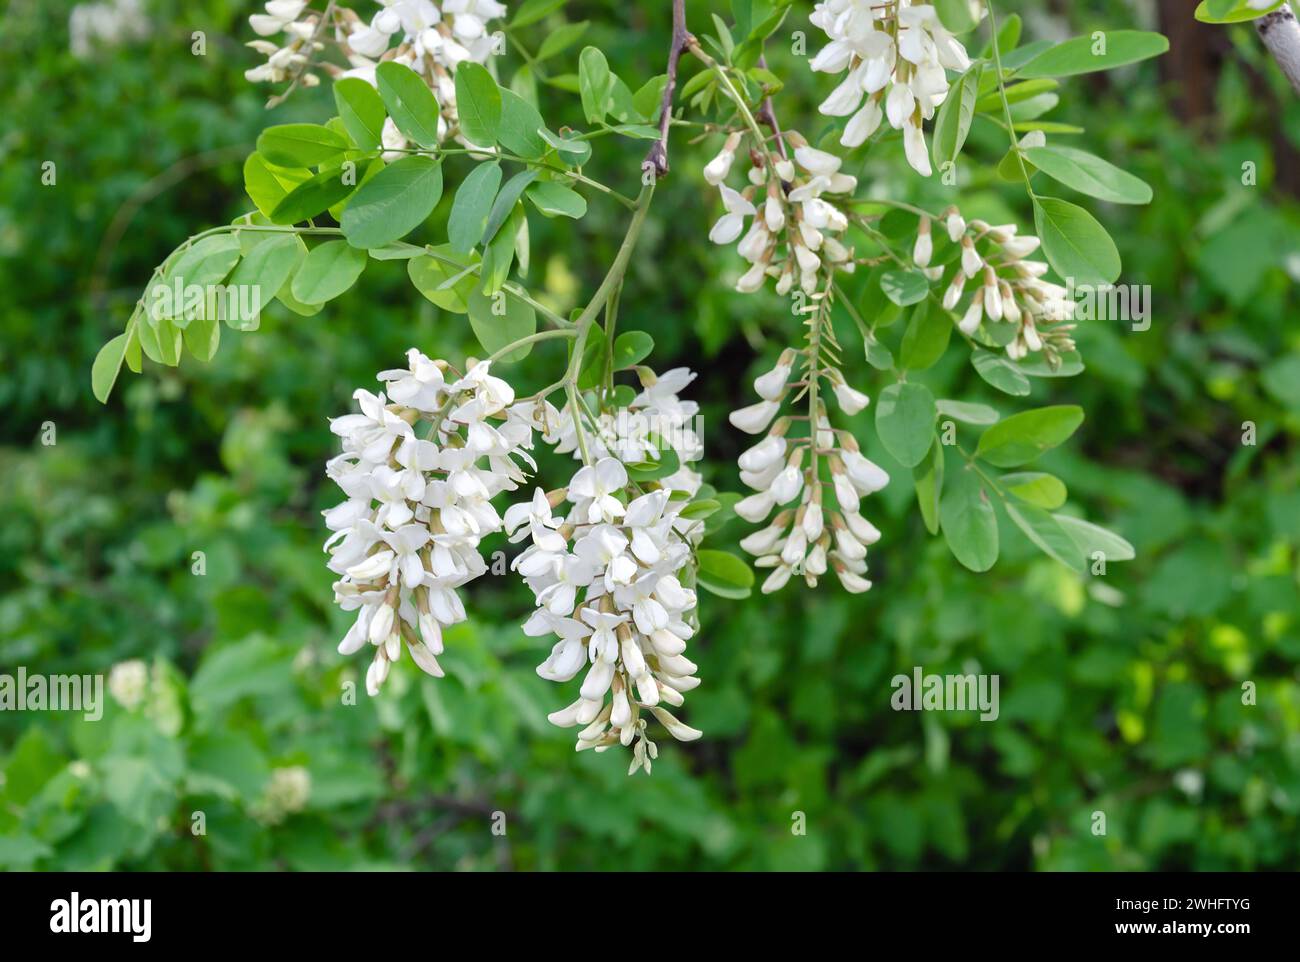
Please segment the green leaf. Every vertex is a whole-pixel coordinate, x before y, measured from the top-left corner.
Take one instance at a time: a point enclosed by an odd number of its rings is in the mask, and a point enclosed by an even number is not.
[[[539,132],[546,126],[538,110],[512,91],[502,89],[502,114],[497,136],[498,142],[510,152],[528,159],[539,159],[546,153],[547,144]]]
[[[229,279],[229,286],[235,288],[254,288],[258,291],[257,304],[265,305],[278,294],[305,256],[304,246],[299,238],[293,235],[271,236],[256,245],[243,258]],[[237,329],[250,329],[256,318],[228,318],[228,322]]]
[[[1084,413],[1081,407],[1070,405],[1061,405],[1040,408],[1015,414],[988,428],[981,436],[975,456],[997,467],[1015,467],[1033,460],[1046,451],[1059,445],[1069,438],[1084,421]]]
[[[349,245],[364,249],[384,246],[403,237],[422,224],[436,206],[442,196],[443,176],[440,162],[425,156],[406,156],[392,163],[361,185],[343,212],[340,224]]]
[[[548,144],[556,150],[559,157],[567,166],[576,167],[585,164],[591,155],[592,149],[589,141],[563,137],[543,127],[539,131],[540,137]]]
[[[465,178],[455,196],[448,222],[448,233],[452,248],[459,253],[469,253],[481,239],[502,178],[502,171],[498,162],[490,161],[479,165]]]
[[[701,549],[696,551],[696,559],[698,564],[697,583],[710,592],[728,599],[739,600],[749,597],[755,580],[754,572],[744,560],[728,552],[709,549]]]
[[[482,65],[467,59],[457,68],[455,76],[456,104],[461,131],[466,139],[473,145],[489,147],[496,143],[502,115],[502,93],[496,82]]]
[[[502,287],[508,277],[514,258],[518,255],[520,262],[520,272],[524,272],[528,249],[527,221],[522,206],[517,204],[511,208],[505,221],[493,237],[486,243],[480,275],[482,280],[481,290],[484,294],[493,295]]]
[[[294,297],[305,304],[320,304],[335,298],[351,288],[364,270],[368,257],[365,251],[352,247],[346,240],[327,241],[310,250],[292,281],[291,290]]]
[[[343,136],[323,125],[297,123],[268,127],[257,138],[257,151],[268,163],[283,167],[312,167],[330,161],[348,149],[349,145]]]
[[[285,286],[280,289],[276,296],[277,300],[295,314],[305,317],[311,317],[320,313],[324,304],[307,304],[294,297],[292,292],[293,280],[297,272],[296,270]]]
[[[1057,80],[1049,78],[1041,78],[1013,84],[1005,88],[1005,95],[1008,104],[1014,104],[1029,100],[1041,94],[1056,90],[1060,85]],[[1002,109],[1002,96],[995,87],[991,92],[980,97],[974,106],[977,112],[999,113]]]
[[[254,741],[247,735],[233,731],[219,731],[195,737],[189,747],[187,789],[191,791],[214,792],[222,796],[256,801],[270,775],[269,765]]]
[[[387,114],[382,100],[375,88],[365,81],[357,77],[344,77],[335,82],[333,92],[340,119],[352,140],[362,151],[373,151],[382,145],[382,131]]]
[[[582,52],[579,59],[579,90],[585,118],[589,123],[597,124],[603,121],[610,108],[610,96],[613,79],[605,56],[597,47],[587,46]]]
[[[1023,22],[1019,14],[1012,13],[1004,18],[997,37],[999,53],[1005,64],[1005,59],[1019,44],[1023,28]],[[991,59],[993,55],[992,41],[986,44],[981,56],[986,59]]]
[[[929,295],[929,281],[923,273],[913,270],[887,270],[880,275],[881,289],[889,300],[902,308],[919,302]]]
[[[484,245],[489,244],[513,210],[516,203],[526,187],[536,179],[540,173],[536,168],[531,168],[514,175],[501,189],[494,202],[486,222],[481,240]]]
[[[667,74],[662,74],[650,79],[633,94],[633,104],[638,114],[649,122],[656,121],[660,112],[662,103],[662,96],[667,84]]]
[[[1069,147],[1045,146],[1024,149],[1026,156],[1039,170],[1069,187],[1099,199],[1122,204],[1148,204],[1153,196],[1151,187],[1139,178],[1088,152]]]
[[[268,163],[259,153],[254,152],[247,157],[243,169],[245,190],[263,215],[269,216],[278,204],[291,190],[312,177],[310,171],[302,168],[293,169],[277,167]]]
[[[540,62],[554,57],[578,41],[589,26],[589,20],[564,24],[547,34],[543,40],[534,59]]]
[[[970,3],[965,0],[935,0],[935,9],[942,24],[946,29],[955,34],[965,33],[977,27],[978,21],[972,13]]]
[[[1120,255],[1110,235],[1090,213],[1079,206],[1057,198],[1036,196],[1034,200],[1036,230],[1049,263],[1063,280],[1073,279],[1075,285],[1100,286],[1113,283],[1119,276],[1121,269]]]
[[[183,328],[183,337],[185,346],[196,359],[206,362],[214,356],[219,346],[221,328],[220,319],[214,312],[213,316],[204,315],[195,318]]]
[[[1108,69],[1140,61],[1163,54],[1169,49],[1169,40],[1159,33],[1129,30],[1099,31],[1092,35],[1076,37],[1058,44],[1035,57],[1020,69],[1019,76],[1026,78],[1069,76]]]
[[[651,435],[649,440],[658,446],[658,459],[635,463],[630,463],[626,465],[629,476],[634,482],[643,482],[657,480],[676,473],[680,468],[680,460],[674,449],[656,435]]]
[[[1003,489],[1020,499],[1041,508],[1053,510],[1064,504],[1067,496],[1067,489],[1063,482],[1051,474],[1039,472],[1022,472],[1002,476],[998,481]]]
[[[1227,24],[1243,22],[1255,19],[1281,8],[1287,0],[1279,0],[1271,6],[1261,9],[1256,9],[1249,6],[1246,0],[1202,0],[1195,10],[1195,18],[1200,21],[1215,24]]]
[[[204,238],[194,243],[177,257],[167,269],[162,280],[163,286],[170,286],[178,281],[184,286],[194,285],[203,286],[218,284],[228,275],[240,258],[242,253],[239,238],[232,233],[223,233]]]
[[[876,426],[881,442],[893,457],[905,466],[911,468],[921,463],[931,447],[936,411],[933,395],[924,385],[911,382],[900,382],[885,388],[878,397],[876,411]]]
[[[1104,528],[1081,519],[1061,514],[1054,514],[1054,518],[1070,535],[1080,552],[1086,560],[1092,560],[1097,551],[1101,553],[1105,561],[1124,561],[1133,560],[1136,556],[1136,550],[1126,539]]]
[[[355,186],[344,182],[341,170],[333,169],[320,172],[294,188],[276,204],[269,216],[273,223],[283,225],[294,224],[315,217],[341,201],[351,194]]]
[[[390,61],[380,63],[376,69],[376,80],[380,96],[395,124],[404,135],[424,147],[432,147],[438,145],[438,129],[439,107],[435,96],[422,78],[407,66]]]
[[[996,515],[992,504],[974,472],[966,467],[950,480],[943,492],[940,511],[940,523],[946,541],[954,556],[962,565],[975,572],[988,571],[996,562],[999,551],[999,535]]]
[[[615,340],[613,351],[614,370],[621,370],[633,367],[652,353],[654,346],[653,338],[649,334],[639,331],[630,331],[620,334]]]
[[[476,288],[469,295],[467,301],[471,326],[479,342],[489,354],[494,353],[512,342],[535,333],[537,325],[535,311],[532,306],[501,291],[489,296]],[[530,343],[500,358],[498,363],[512,363],[525,357],[533,349]]]
[[[385,261],[390,260],[408,260],[412,258],[421,256],[426,251],[423,247],[399,241],[382,247],[370,249],[368,252],[370,257],[375,260]]]
[[[903,368],[914,371],[925,370],[937,362],[944,354],[949,344],[953,327],[952,321],[945,311],[934,309],[928,298],[919,303],[913,312],[901,344],[899,362]]]
[[[964,423],[982,426],[996,423],[999,419],[1000,415],[993,407],[979,403],[942,399],[936,402],[936,407],[940,416],[946,416]]]
[[[977,61],[954,83],[939,110],[935,121],[932,154],[937,168],[942,168],[945,163],[954,162],[964,146],[974,115],[983,63]]]
[[[1030,381],[1015,365],[1003,356],[976,348],[972,353],[972,364],[983,380],[1000,391],[1013,396],[1024,396],[1030,393]]]
[[[678,517],[687,520],[702,520],[711,516],[722,508],[721,502],[714,499],[701,499],[690,502],[678,513]]]
[[[584,198],[575,191],[559,183],[547,181],[534,183],[528,187],[527,196],[540,212],[548,216],[561,216],[578,219],[586,214],[587,204]]]
[[[448,244],[429,249],[432,253],[440,256],[422,256],[408,261],[408,274],[414,286],[429,300],[440,308],[456,313],[464,314],[468,312],[468,298],[477,285],[477,276],[471,269],[480,262],[477,255],[468,258],[458,255]]]
[[[1050,557],[1075,570],[1083,570],[1082,555],[1072,537],[1054,516],[1041,508],[1031,504],[1008,501],[1004,505],[1009,516],[1033,544]]]
[[[96,399],[101,403],[106,403],[122,365],[130,335],[125,332],[116,336],[102,346],[93,361],[91,375],[92,391]]]
[[[925,460],[912,471],[916,493],[922,517],[928,531],[933,535],[940,531],[940,508],[943,485],[945,462],[943,445],[936,438]]]
[[[539,21],[564,5],[568,0],[526,0],[518,8],[511,22],[511,26],[516,28],[526,26]]]

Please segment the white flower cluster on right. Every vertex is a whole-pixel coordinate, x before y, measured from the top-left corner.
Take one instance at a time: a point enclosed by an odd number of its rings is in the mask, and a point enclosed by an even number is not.
[[[950,207],[942,214],[942,228],[951,242],[960,246],[960,262],[941,299],[945,309],[959,311],[958,329],[970,337],[985,320],[1016,325],[1005,341],[1006,354],[1015,361],[1041,351],[1049,364],[1055,366],[1063,355],[1075,350],[1072,319],[1077,307],[1065,287],[1043,279],[1048,270],[1048,263],[1027,258],[1041,246],[1039,237],[1019,234],[1016,224],[991,225],[979,219],[967,223],[956,207]],[[931,218],[921,216],[913,252],[913,262],[935,281],[946,273],[942,265],[931,266],[936,250]],[[975,288],[964,310],[958,308],[970,287]]]
[[[817,3],[809,20],[827,34],[831,41],[813,58],[811,69],[835,74],[847,70],[847,76],[818,109],[824,115],[850,117],[840,143],[849,148],[862,145],[886,117],[893,128],[902,130],[905,153],[909,163],[921,176],[931,176],[932,168],[922,126],[945,100],[949,87],[945,70],[965,71],[971,64],[964,46],[943,26],[933,5],[904,0],[827,0]]]
[[[542,678],[566,683],[586,668],[577,700],[547,717],[559,727],[581,727],[575,748],[602,751],[619,744],[632,750],[629,775],[642,768],[648,773],[658,750],[647,733],[647,714],[658,720],[676,740],[692,741],[702,733],[678,720],[665,706],[681,706],[685,692],[697,687],[696,665],[685,656],[686,641],[694,634],[695,591],[682,585],[677,575],[689,561],[691,550],[683,531],[692,525],[677,515],[686,500],[673,500],[666,486],[641,493],[618,458],[607,457],[577,470],[567,487],[549,496],[539,488],[530,501],[511,506],[505,516],[511,539],[532,541],[513,563],[534,593],[538,609],[523,626],[529,636],[557,635],[559,640],[537,671]],[[566,500],[572,506],[566,517],[552,511]]]
[[[731,423],[745,433],[765,436],[739,457],[742,481],[756,492],[736,504],[736,513],[751,523],[761,523],[778,510],[770,524],[739,542],[744,550],[757,557],[756,567],[772,569],[761,587],[764,593],[776,592],[797,575],[811,588],[831,569],[845,589],[856,594],[871,589],[867,577],[866,548],[880,539],[880,531],[860,513],[861,499],[882,489],[890,482],[887,473],[864,456],[851,432],[833,427],[820,394],[814,407],[816,420],[805,437],[789,437],[790,428],[804,415],[776,418],[788,394],[797,387],[803,397],[813,382],[829,386],[842,412],[851,416],[866,408],[870,398],[846,383],[840,371],[818,359],[816,348],[786,349],[774,368],[756,379],[753,386],[762,400],[730,414]],[[790,379],[801,358],[804,380],[794,385]],[[820,466],[823,458],[829,468],[830,482],[823,479]],[[835,501],[827,498],[828,486]]]

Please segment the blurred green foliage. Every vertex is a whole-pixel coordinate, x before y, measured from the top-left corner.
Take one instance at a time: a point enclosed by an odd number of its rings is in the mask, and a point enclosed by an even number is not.
[[[447,635],[446,680],[425,678],[407,661],[378,699],[344,705],[339,690],[362,666],[333,652],[346,621],[331,603],[319,511],[335,499],[321,467],[334,448],[325,420],[409,346],[448,356],[474,351],[464,320],[441,314],[409,287],[400,261],[376,270],[318,317],[300,318],[272,304],[258,333],[228,337],[214,363],[125,375],[107,409],[90,397],[89,361],[121,323],[155,263],[189,234],[245,212],[238,160],[267,123],[327,116],[329,90],[305,91],[269,115],[241,72],[258,58],[241,46],[254,5],[218,0],[149,3],[150,36],[74,58],[67,43],[68,4],[13,0],[0,18],[0,285],[7,298],[0,332],[0,672],[101,673],[134,658],[149,666],[144,701],[130,711],[111,698],[99,723],[68,714],[0,712],[0,868],[1048,869],[1295,868],[1300,862],[1300,325],[1300,208],[1273,181],[1300,148],[1300,108],[1246,27],[1229,28],[1211,117],[1193,128],[1178,122],[1154,64],[1065,84],[1055,119],[1087,126],[1086,144],[1152,183],[1157,199],[1147,208],[1096,207],[1125,257],[1124,281],[1152,286],[1154,319],[1145,333],[1114,322],[1082,323],[1077,336],[1089,369],[1078,378],[1035,381],[1033,403],[1080,403],[1089,417],[1071,445],[1044,460],[1069,486],[1073,507],[1129,538],[1138,560],[1083,577],[1042,556],[1007,524],[1002,561],[983,577],[966,572],[923,528],[905,470],[891,463],[862,414],[859,435],[896,480],[875,502],[874,590],[852,598],[832,584],[734,603],[703,597],[704,627],[692,650],[703,680],[684,716],[707,735],[692,746],[666,744],[652,777],[629,779],[619,757],[572,753],[572,737],[544,719],[567,698],[532,672],[544,653],[518,630],[530,599],[503,579],[484,578],[468,594],[471,620]],[[725,422],[739,385],[770,364],[798,326],[779,299],[730,293],[740,262],[705,239],[717,204],[696,173],[718,145],[680,132],[623,300],[621,329],[651,332],[660,370],[683,362],[703,371],[692,393],[705,406],[710,481],[731,487],[740,440]],[[530,286],[562,311],[596,286],[626,213],[596,199],[581,224],[535,221]],[[572,2],[566,14],[635,82],[660,72],[669,33],[666,3]],[[1001,717],[890,711],[890,677],[919,665],[933,673],[979,671],[1001,675]],[[1028,224],[1023,192],[994,176],[1003,134],[976,124],[960,176],[966,213]],[[769,51],[783,120],[815,137],[824,82],[788,52],[792,30],[812,31],[800,2]],[[1067,20],[1024,2],[1027,38],[1139,25],[1126,2],[1071,3]],[[911,176],[891,146],[858,165],[861,178],[936,208],[954,201],[950,189]],[[1009,408],[953,352],[925,377],[931,388]],[[603,178],[634,193],[642,145],[603,140],[592,162]],[[523,391],[553,380],[562,348],[542,344],[515,375]],[[275,769],[307,770],[309,793],[278,807]],[[581,122],[576,97],[540,84],[548,118]],[[691,28],[704,31],[719,2],[689,5]],[[574,71],[580,43],[556,56],[553,76]],[[119,239],[101,245],[123,207],[133,208]],[[497,64],[507,80],[522,62],[513,52]],[[194,30],[206,33],[207,55],[191,54]],[[41,184],[43,162],[57,164],[57,184]],[[1093,812],[1106,813],[1107,835],[1093,836]],[[1256,164],[1258,184],[1242,185],[1243,163]],[[560,16],[536,26],[534,49]],[[175,183],[153,181],[181,163]]]

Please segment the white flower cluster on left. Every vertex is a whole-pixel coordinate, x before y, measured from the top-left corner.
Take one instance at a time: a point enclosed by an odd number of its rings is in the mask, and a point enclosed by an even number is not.
[[[408,66],[429,85],[439,102],[438,134],[441,139],[458,129],[454,77],[455,68],[464,61],[487,63],[497,48],[489,23],[505,16],[507,7],[496,0],[376,0],[380,8],[368,22],[349,7],[334,6],[329,23],[320,24],[321,14],[309,6],[308,0],[268,0],[264,12],[250,16],[250,25],[260,38],[247,44],[267,57],[266,62],[244,73],[251,82],[282,82],[297,73],[304,87],[320,83],[311,68],[318,67],[337,77],[359,77],[374,86],[378,62],[391,61]],[[408,146],[407,141],[389,116],[382,130],[383,146],[395,157]],[[314,56],[325,48],[325,40],[332,40],[349,64],[347,70],[326,62],[312,63]]]
[[[341,654],[352,654],[368,643],[375,649],[366,680],[368,693],[376,694],[405,645],[420,668],[439,678],[443,673],[435,657],[443,651],[442,629],[467,617],[456,589],[488,570],[478,549],[481,538],[502,528],[502,521],[490,501],[497,493],[515,490],[526,477],[519,462],[536,467],[527,452],[547,407],[539,402],[517,402],[510,384],[490,374],[488,361],[476,363],[461,377],[448,363],[410,349],[408,368],[379,372],[387,393],[354,392],[361,411],[331,420],[331,430],[342,438],[343,451],[327,463],[327,475],[343,489],[347,500],[323,514],[332,534],[324,546],[331,556],[327,566],[341,578],[334,585],[336,603],[357,617],[338,647]]]

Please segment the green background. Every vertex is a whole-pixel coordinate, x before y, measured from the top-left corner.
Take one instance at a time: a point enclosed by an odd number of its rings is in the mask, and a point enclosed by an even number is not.
[[[1005,522],[1003,559],[986,576],[967,572],[924,530],[905,471],[888,461],[866,412],[854,428],[896,482],[865,505],[885,536],[871,552],[873,591],[850,598],[834,582],[737,603],[702,595],[703,629],[691,647],[703,680],[682,715],[707,735],[689,746],[665,740],[653,776],[628,779],[622,754],[574,754],[571,735],[544,720],[572,696],[533,674],[545,648],[518,630],[531,601],[512,579],[485,577],[466,594],[472,620],[449,633],[443,681],[401,664],[380,698],[341,704],[341,684],[364,674],[364,660],[334,653],[347,621],[332,605],[319,511],[338,499],[322,468],[335,446],[326,421],[411,346],[452,358],[476,350],[463,317],[442,314],[410,287],[401,262],[373,265],[356,287],[312,319],[270,305],[256,334],[228,335],[214,362],[123,376],[107,408],[90,397],[90,359],[122,323],[154,265],[190,234],[248,211],[239,164],[264,125],[329,116],[328,84],[264,112],[265,90],[246,84],[249,4],[214,0],[148,3],[150,34],[78,59],[68,51],[67,3],[12,0],[0,20],[0,623],[0,672],[101,672],[136,657],[152,666],[148,699],[133,713],[111,702],[97,724],[63,714],[0,712],[0,868],[237,869],[1294,869],[1300,861],[1300,603],[1300,326],[1294,287],[1300,276],[1300,106],[1250,29],[1192,26],[1189,4],[1078,3],[999,5],[1027,12],[1026,40],[1121,27],[1164,28],[1176,45],[1159,63],[1066,81],[1054,118],[1089,128],[1078,142],[1145,178],[1157,191],[1149,208],[1121,208],[1082,200],[1117,237],[1127,283],[1150,284],[1155,308],[1148,332],[1101,320],[1079,326],[1085,374],[1035,383],[1032,403],[1080,403],[1088,419],[1073,440],[1042,463],[1070,485],[1071,505],[1132,541],[1139,558],[1084,578],[1041,556]],[[718,146],[674,132],[671,176],[659,191],[623,296],[620,329],[651,332],[659,370],[687,363],[703,374],[687,393],[704,406],[709,481],[733,489],[740,439],[724,418],[799,329],[776,296],[731,294],[740,260],[705,237],[719,206],[698,172]],[[592,196],[591,213],[577,225],[534,218],[529,288],[562,311],[594,289],[622,233],[626,211]],[[596,43],[633,87],[662,70],[669,26],[666,2],[574,3],[564,15],[593,23],[548,69],[573,73],[582,44]],[[984,671],[1001,677],[1001,717],[891,711],[889,677],[921,665],[928,672]],[[977,123],[964,159],[959,201],[967,212],[1030,225],[1023,189],[995,178],[1002,135]],[[771,68],[788,83],[777,102],[784,124],[817,134],[815,107],[831,83],[788,52],[796,29],[821,48],[802,1],[772,41]],[[940,208],[955,195],[910,174],[894,141],[846,168],[895,195]],[[269,825],[259,805],[273,767],[305,766],[312,780],[305,808]],[[1012,410],[954,349],[925,379],[935,390]],[[643,143],[601,138],[590,170],[634,195]],[[555,379],[564,348],[543,344],[511,376],[522,393]],[[551,126],[583,123],[576,97],[540,87]],[[852,330],[843,333],[848,368],[859,387],[879,392]],[[719,3],[688,2],[690,28],[703,33]],[[522,62],[514,50],[496,64],[506,81]],[[560,18],[532,27],[533,51]],[[206,575],[191,574],[192,552],[206,553]],[[43,162],[56,163],[57,184],[41,185]],[[207,835],[191,835],[192,813],[204,812]],[[735,543],[746,526],[733,520],[720,540]],[[205,32],[206,55],[191,53],[194,30]],[[1243,422],[1255,424],[1257,444],[1242,445]]]

